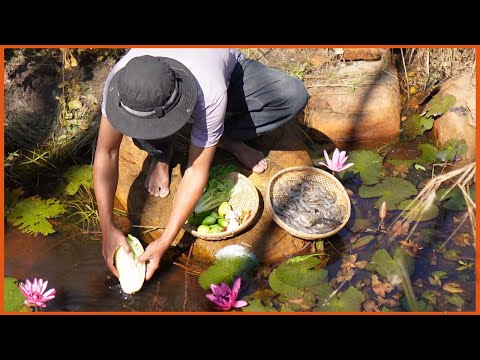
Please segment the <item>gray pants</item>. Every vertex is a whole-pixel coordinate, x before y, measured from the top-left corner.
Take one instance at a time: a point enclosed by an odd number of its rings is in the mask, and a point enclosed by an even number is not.
[[[273,69],[252,59],[245,59],[238,62],[232,73],[227,94],[228,98],[225,122],[224,134],[235,140],[243,141],[253,139],[278,127],[292,119],[305,108],[308,98],[308,92],[300,80],[284,73]],[[134,143],[141,149],[161,161],[166,162],[173,151],[172,142],[173,136],[165,139],[147,140],[133,139]]]

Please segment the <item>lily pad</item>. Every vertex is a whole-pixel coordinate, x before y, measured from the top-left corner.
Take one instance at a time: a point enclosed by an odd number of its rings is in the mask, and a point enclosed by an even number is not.
[[[437,193],[436,198],[440,200],[447,200],[443,205],[443,207],[450,210],[459,211],[463,211],[467,209],[467,208],[464,196],[460,189],[456,187],[451,190],[452,191],[447,192],[448,189],[440,189]],[[474,202],[476,195],[476,190],[474,185],[470,189],[470,197]]]
[[[22,309],[25,298],[18,287],[18,279],[11,277],[5,277],[4,280],[4,312],[16,312]]]
[[[436,117],[441,115],[445,113],[451,109],[455,105],[456,101],[456,97],[450,94],[447,94],[443,96],[440,93],[431,99],[428,103],[425,109],[426,112],[425,117]]]
[[[443,271],[434,271],[433,270],[432,275],[438,277],[440,279],[444,279],[448,277],[448,273],[447,273]]]
[[[418,148],[422,151],[422,155],[417,159],[417,162],[424,165],[429,164],[433,164],[437,162],[437,158],[436,156],[438,152],[438,148],[433,145],[429,144],[418,144]]]
[[[66,194],[70,195],[74,195],[79,189],[82,185],[86,189],[91,189],[93,186],[93,171],[91,165],[82,165],[78,166],[74,166],[70,168],[64,173],[64,177],[69,181],[65,189]]]
[[[404,165],[408,167],[412,166],[416,161],[416,160],[397,159],[396,159],[390,159],[386,161],[396,167],[400,165]]]
[[[402,140],[408,141],[413,139],[417,136],[422,135],[425,131],[429,130],[433,127],[433,123],[434,119],[430,117],[421,116],[417,114],[412,114],[406,121],[402,122],[402,126],[401,133]]]
[[[242,308],[243,313],[244,312],[276,312],[279,311],[275,308],[271,306],[264,306],[261,300],[253,300],[248,302],[248,306]]]
[[[315,307],[312,311],[323,312],[360,312],[362,304],[365,300],[363,293],[351,285],[350,287],[343,292],[342,293],[338,293],[328,300],[328,298],[319,299],[319,306]]]
[[[362,180],[365,185],[372,185],[378,183],[381,177],[381,171],[383,162],[383,158],[375,152],[364,150],[357,150],[349,152],[349,161],[355,164],[345,172],[351,172],[357,174],[359,174]]]
[[[402,266],[404,267],[408,275],[412,275],[414,271],[415,267],[415,263],[413,258],[409,256],[406,252],[401,249],[401,247],[397,247],[394,252],[393,258],[385,249],[380,249],[375,252],[372,257],[372,263],[375,271],[385,278],[390,282],[394,283],[398,283],[399,280],[403,279],[403,275]]]
[[[435,305],[437,301],[436,295],[431,291],[429,290],[422,292],[421,298],[428,302],[429,303]]]
[[[359,190],[359,196],[363,198],[380,197],[375,203],[375,208],[380,209],[382,203],[386,201],[387,209],[392,210],[397,209],[398,204],[404,200],[412,196],[417,194],[417,190],[414,184],[407,180],[395,177],[385,177],[382,182],[373,186],[368,186],[362,185]]]
[[[465,303],[464,299],[459,295],[457,294],[445,294],[444,297],[447,302],[455,306],[459,307],[463,307]]]
[[[202,288],[206,290],[206,289],[210,288],[211,284],[220,284],[221,282],[225,282],[231,286],[236,278],[240,276],[243,277],[252,272],[258,269],[258,261],[250,256],[248,254],[232,257],[223,257],[217,258],[212,266],[211,266],[199,276],[199,283]]]
[[[7,221],[13,225],[18,227],[24,233],[36,235],[38,234],[47,235],[55,232],[51,224],[45,219],[56,217],[66,212],[66,210],[62,204],[57,200],[52,198],[51,199],[43,200],[35,196],[29,198],[20,200],[9,212],[7,215]]]
[[[328,271],[324,269],[316,269],[314,268],[322,262],[315,253],[311,255],[301,256],[295,257],[284,262],[275,269],[272,272],[269,277],[269,284],[272,290],[284,296],[289,299],[296,298],[300,298],[309,287],[314,287],[326,281],[328,275]]]
[[[456,262],[461,259],[461,251],[457,250],[448,250],[443,253],[443,257],[447,260]]]
[[[417,222],[424,221],[429,221],[437,217],[439,213],[439,209],[436,205],[432,203],[427,208],[423,208],[424,204],[420,203],[417,199],[416,204],[411,200],[403,200],[398,206],[398,210],[404,210],[409,209],[402,216],[405,218],[410,218]]]
[[[457,155],[461,155],[466,153],[468,149],[468,146],[465,140],[461,140],[451,139],[443,145],[436,155],[437,159],[443,162],[453,161]]]

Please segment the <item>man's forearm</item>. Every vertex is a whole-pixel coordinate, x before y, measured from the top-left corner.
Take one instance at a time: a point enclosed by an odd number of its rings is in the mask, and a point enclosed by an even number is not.
[[[113,225],[113,206],[116,188],[118,181],[118,153],[114,154],[97,154],[95,160],[93,168],[94,188],[98,208],[101,227],[104,231]]]

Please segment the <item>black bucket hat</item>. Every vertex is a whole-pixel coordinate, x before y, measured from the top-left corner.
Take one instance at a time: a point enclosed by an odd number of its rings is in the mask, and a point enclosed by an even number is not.
[[[146,55],[131,59],[128,63],[113,76],[108,86],[106,102],[106,115],[111,125],[123,134],[135,138],[148,140],[165,138],[175,133],[183,127],[192,114],[197,98],[197,81],[188,68],[178,61],[167,57],[155,57]]]

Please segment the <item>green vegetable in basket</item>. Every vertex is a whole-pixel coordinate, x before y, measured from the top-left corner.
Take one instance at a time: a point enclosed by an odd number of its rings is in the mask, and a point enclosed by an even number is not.
[[[210,226],[210,232],[213,229],[217,229],[223,231],[223,227],[221,225],[217,224],[213,224],[211,225]]]
[[[227,228],[229,224],[229,221],[223,218],[219,218],[217,221],[218,224],[224,228]]]
[[[210,227],[207,225],[200,225],[197,230],[198,233],[202,234],[206,234],[210,233]]]
[[[220,204],[218,211],[219,216],[223,218],[227,213],[228,211],[232,210],[231,206],[229,202],[224,202]]]
[[[203,220],[202,225],[211,225],[215,224],[216,220],[217,219],[213,216],[210,215],[208,216]]]
[[[195,213],[201,213],[212,209],[229,200],[232,194],[234,186],[233,181],[224,179],[225,176],[235,171],[237,169],[232,165],[216,165],[211,168],[209,177],[205,191],[195,208]]]
[[[212,234],[219,233],[223,232],[223,229],[220,229],[216,227],[210,227],[210,231],[209,234]]]
[[[209,211],[201,213],[197,214],[195,214],[195,213],[189,216],[188,220],[187,218],[187,223],[192,225],[197,226],[201,225],[203,221],[206,217],[210,215],[210,213]]]

